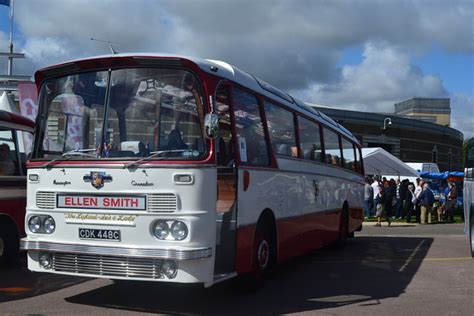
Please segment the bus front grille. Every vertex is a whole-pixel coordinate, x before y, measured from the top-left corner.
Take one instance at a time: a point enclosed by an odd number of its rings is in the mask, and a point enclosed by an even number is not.
[[[177,210],[177,196],[172,193],[160,193],[156,194],[147,194],[147,210],[153,212],[172,212]]]
[[[54,192],[43,192],[41,191],[36,193],[36,204],[38,208],[45,209],[54,209],[56,206],[56,197]]]
[[[104,276],[107,277],[123,277],[149,279],[162,279],[163,275],[162,270],[163,260],[159,259],[136,258],[113,256],[90,255],[61,253],[52,253],[52,264],[50,270],[58,272],[65,272],[78,274]]]

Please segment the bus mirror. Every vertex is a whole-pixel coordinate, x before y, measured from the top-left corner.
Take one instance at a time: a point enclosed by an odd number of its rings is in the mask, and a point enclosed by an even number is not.
[[[216,114],[206,114],[204,121],[205,130],[205,134],[207,138],[214,139],[218,136],[218,115]]]

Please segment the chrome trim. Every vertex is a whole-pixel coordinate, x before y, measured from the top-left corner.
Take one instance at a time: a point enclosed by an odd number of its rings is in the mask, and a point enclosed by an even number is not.
[[[184,260],[204,259],[212,256],[212,248],[208,247],[180,249],[146,248],[136,248],[114,247],[88,245],[74,244],[56,243],[33,240],[29,240],[27,237],[20,240],[20,250],[36,250],[56,252],[69,253],[76,254],[74,253],[86,254],[119,256],[128,257],[161,259]]]

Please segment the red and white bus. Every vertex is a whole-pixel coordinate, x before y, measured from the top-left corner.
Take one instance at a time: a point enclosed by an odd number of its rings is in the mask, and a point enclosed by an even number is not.
[[[15,263],[18,258],[19,244],[20,238],[25,236],[24,222],[25,218],[26,194],[26,153],[20,147],[20,142],[21,132],[30,133],[34,132],[34,122],[21,116],[0,109],[0,266]]]
[[[28,251],[28,268],[34,271],[116,279],[212,284],[239,275],[250,273],[260,277],[274,264],[338,241],[342,242],[361,226],[364,182],[360,144],[350,132],[323,114],[263,81],[224,62],[177,56],[122,54],[78,60],[40,70],[34,75],[40,92],[38,118],[33,153],[28,165],[27,237],[22,240],[22,248]]]

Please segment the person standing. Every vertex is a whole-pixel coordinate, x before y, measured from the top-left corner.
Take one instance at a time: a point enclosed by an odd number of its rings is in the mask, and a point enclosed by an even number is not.
[[[367,176],[365,180],[364,195],[364,211],[365,219],[368,219],[370,216],[370,207],[371,201],[373,197],[373,189],[371,185],[370,184],[370,180]]]
[[[420,224],[427,224],[425,223],[431,224],[431,212],[434,200],[434,196],[432,192],[429,188],[429,184],[427,183],[426,182],[423,186],[423,190],[420,194],[418,199],[420,202],[420,212],[421,210],[420,218]]]
[[[379,191],[377,195],[377,200],[378,200],[376,212],[377,221],[378,222],[374,225],[380,227],[382,218],[384,216],[386,217],[388,224],[389,227],[391,223],[391,218],[387,215],[385,207],[386,203],[385,204],[385,199],[386,195],[383,187],[380,187]]]
[[[416,198],[414,191],[414,185],[413,183],[409,183],[405,196],[404,206],[405,208],[405,213],[407,217],[407,223],[411,223],[411,218],[415,210]]]
[[[449,220],[449,222],[454,222],[454,213],[457,202],[457,189],[454,183],[450,182],[449,184],[448,182],[449,191],[447,196],[446,209],[446,220]]]
[[[394,179],[390,179],[390,180],[385,182],[384,188],[385,200],[385,211],[388,217],[392,218],[395,214],[393,213],[393,209],[395,205],[396,184]]]
[[[373,208],[375,212],[374,213],[378,212],[377,211],[378,197],[380,189],[380,185],[378,179],[376,178],[374,178],[374,180],[371,186],[373,190]]]
[[[420,223],[420,217],[421,209],[419,201],[419,196],[421,193],[423,189],[423,180],[422,182],[420,178],[417,178],[416,181],[416,185],[414,193],[415,195],[416,200],[415,207],[414,209],[416,218],[416,222]]]

